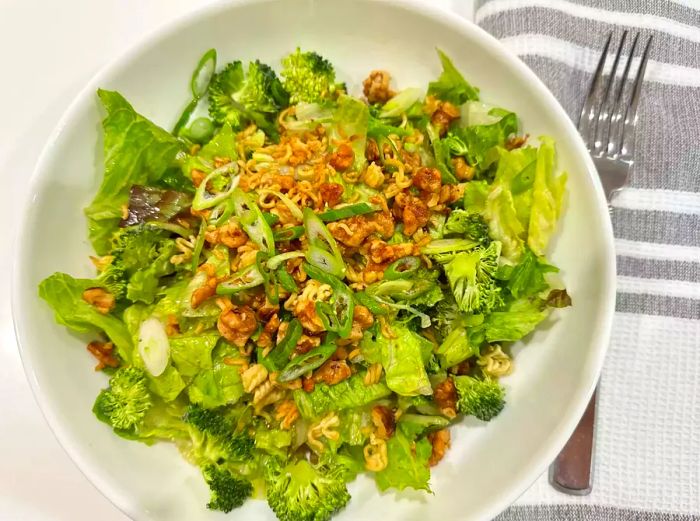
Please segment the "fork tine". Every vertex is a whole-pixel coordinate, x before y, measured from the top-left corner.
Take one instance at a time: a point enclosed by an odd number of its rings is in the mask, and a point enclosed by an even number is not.
[[[619,153],[619,149],[621,145],[622,135],[622,122],[627,106],[622,103],[622,99],[628,79],[629,73],[639,39],[640,34],[638,31],[634,38],[633,43],[626,62],[624,72],[619,84],[616,97],[612,109],[612,115],[610,119],[608,131],[608,135],[607,156],[615,158]]]
[[[641,92],[644,77],[653,36],[652,34],[648,39],[644,49],[634,82],[631,98],[625,114],[622,139],[621,142],[620,157],[627,159],[631,159],[634,153],[634,132],[637,120],[637,113]]]
[[[595,140],[593,150],[593,154],[600,154],[607,146],[607,141],[604,146],[603,140],[607,139],[604,133],[607,128],[610,115],[611,95],[615,81],[617,70],[629,30],[625,30],[622,35],[607,82],[603,99],[599,108],[598,115],[595,125],[595,130],[594,134]]]
[[[593,76],[587,96],[581,111],[578,126],[579,132],[582,136],[589,150],[592,148],[592,140],[590,139],[591,127],[591,123],[595,117],[595,104],[596,94],[598,87],[602,80],[604,67],[606,60],[613,33],[611,31],[604,45],[595,71]]]

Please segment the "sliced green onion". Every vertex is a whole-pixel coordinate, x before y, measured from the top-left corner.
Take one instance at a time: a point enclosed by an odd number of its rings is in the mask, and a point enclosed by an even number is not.
[[[302,211],[297,204],[292,201],[289,197],[282,193],[278,191],[267,189],[259,189],[258,192],[262,194],[268,193],[275,196],[282,201],[289,210],[293,217],[299,221],[303,221],[303,215]]]
[[[228,281],[217,284],[216,293],[222,295],[229,295],[261,285],[264,283],[264,279],[256,264],[253,264],[235,273]]]
[[[384,273],[384,280],[391,280],[404,279],[413,275],[420,267],[421,261],[418,257],[412,256],[408,256],[395,261],[388,266]]]
[[[278,223],[280,219],[278,215],[268,212],[263,212],[263,217],[268,225],[272,227],[273,226]]]
[[[338,278],[319,268],[306,262],[303,267],[308,276],[322,283],[327,284],[333,289],[330,303],[326,302],[317,302],[315,305],[316,311],[324,326],[329,331],[337,332],[341,338],[347,338],[351,332],[354,307],[353,293],[348,286]]]
[[[152,221],[148,223],[148,227],[149,226],[158,228],[163,229],[181,236],[187,238],[191,235],[191,230],[183,226],[177,225],[173,223],[156,221]]]
[[[212,212],[210,216],[210,223],[216,227],[218,227],[226,223],[234,213],[234,205],[232,199],[228,199],[218,205]]]
[[[348,218],[353,216],[362,215],[379,211],[380,207],[367,203],[363,202],[361,203],[351,204],[335,208],[324,212],[317,216],[324,222],[330,222]]]
[[[333,255],[328,251],[316,245],[312,245],[306,253],[306,259],[310,264],[331,275],[340,278],[344,277],[345,271],[345,266]]]
[[[413,285],[413,282],[409,280],[390,280],[372,284],[366,288],[366,292],[370,295],[375,297],[390,296],[394,296],[403,292],[410,290]]]
[[[291,360],[278,376],[277,381],[282,382],[289,382],[319,367],[333,355],[338,347],[333,343],[318,346],[307,353]]]
[[[307,262],[302,264],[302,267],[305,273],[310,277],[324,284],[328,284],[332,287],[337,286],[341,284],[345,285],[337,278]]]
[[[207,225],[206,221],[202,219],[200,224],[198,236],[193,249],[192,256],[192,262],[191,266],[193,273],[198,269],[199,261],[204,244],[205,236],[205,232]]]
[[[290,241],[298,238],[303,235],[305,230],[303,226],[295,226],[291,227],[283,228],[279,230],[275,230],[273,235],[275,242],[279,242]]]
[[[338,277],[343,278],[346,269],[341,252],[335,240],[319,217],[309,208],[305,208],[304,213],[304,227],[311,247],[307,255],[307,259],[312,264]]]
[[[298,319],[294,319],[289,323],[284,339],[264,358],[260,360],[265,366],[265,362],[271,366],[274,371],[278,371],[286,366],[303,332],[303,328]]]
[[[275,254],[274,239],[272,230],[265,220],[261,211],[255,202],[245,193],[240,189],[235,189],[232,196],[236,213],[244,230],[252,241],[263,251],[271,255]]]
[[[238,173],[238,165],[234,161],[216,169],[209,173],[197,188],[192,204],[193,209],[199,211],[215,206],[229,197],[235,190],[240,180]],[[223,177],[227,173],[231,174],[228,187],[223,191],[217,194],[212,195],[207,192],[207,184],[213,179],[217,177]]]
[[[277,285],[276,275],[275,275],[274,271],[269,270],[266,264],[268,257],[266,253],[259,251],[256,256],[256,265],[260,274],[262,275],[264,288],[267,299],[271,304],[278,304],[279,300],[279,289]]]
[[[193,142],[201,144],[208,142],[212,137],[214,133],[214,126],[211,120],[206,117],[199,117],[192,122],[187,129],[186,136]]]
[[[282,263],[294,258],[304,257],[304,253],[300,251],[293,251],[275,255],[277,256],[272,257],[267,261],[267,265],[270,270],[276,270]]]
[[[463,251],[467,251],[477,247],[480,243],[467,239],[439,239],[432,241],[422,248],[421,252],[428,255],[451,254],[455,254]]]
[[[279,282],[283,289],[290,293],[298,292],[299,288],[294,279],[283,267],[277,270],[277,278]]]
[[[201,99],[206,93],[216,68],[217,54],[215,49],[210,49],[202,56],[192,75],[190,85],[192,94],[194,99],[197,100]]]
[[[178,136],[183,128],[186,126],[191,116],[196,109],[199,101],[193,98],[185,108],[183,112],[173,128],[172,135]]]

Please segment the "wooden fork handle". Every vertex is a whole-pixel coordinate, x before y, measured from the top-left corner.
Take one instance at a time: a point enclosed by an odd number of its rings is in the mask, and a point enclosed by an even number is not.
[[[597,388],[575,430],[564,447],[550,467],[550,482],[553,487],[562,492],[572,495],[586,495],[591,492],[592,484],[592,468],[594,445],[594,433],[596,400]]]

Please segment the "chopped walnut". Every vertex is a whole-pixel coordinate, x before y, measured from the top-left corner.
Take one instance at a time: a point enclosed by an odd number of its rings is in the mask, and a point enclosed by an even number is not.
[[[263,329],[257,341],[257,345],[263,348],[269,347],[273,347],[273,336],[278,329],[280,324],[280,320],[277,314],[273,314],[268,320]]]
[[[457,398],[457,393],[452,378],[447,378],[435,387],[433,396],[435,402],[438,406],[443,414],[449,418],[453,418],[456,416]]]
[[[116,368],[120,365],[119,361],[113,354],[114,346],[112,342],[91,341],[87,346],[87,350],[98,360],[98,364],[95,366],[95,370],[98,371],[106,367]]]
[[[248,236],[240,227],[236,222],[231,221],[219,227],[205,233],[205,238],[208,243],[213,244],[221,243],[230,248],[235,249],[240,247],[248,242]]]
[[[222,312],[219,316],[217,323],[217,327],[222,336],[239,348],[243,348],[250,337],[257,328],[257,322],[255,314],[251,308],[247,306],[232,306],[231,309]]]
[[[196,289],[192,294],[190,300],[191,307],[195,309],[199,306],[205,301],[215,295],[218,281],[215,275],[212,277],[208,277],[204,285]]]
[[[425,202],[418,198],[404,193],[400,193],[395,197],[394,212],[399,214],[399,218],[403,221],[404,227],[404,233],[409,236],[413,235],[418,229],[424,226],[428,223],[430,216],[430,212]]]
[[[365,156],[368,162],[378,162],[381,158],[378,146],[375,140],[371,138],[369,138],[366,143]]]
[[[329,163],[336,171],[345,171],[352,166],[354,159],[354,153],[352,147],[346,143],[341,143],[338,147],[335,152],[332,153],[329,159]]]
[[[372,239],[368,245],[367,252],[372,262],[378,264],[382,264],[392,262],[403,257],[413,255],[415,247],[413,243],[389,244],[379,239]]]
[[[391,78],[388,72],[380,70],[373,70],[368,77],[363,82],[363,92],[370,104],[380,103],[384,103],[393,97],[395,93],[390,87],[390,82]]]
[[[460,117],[460,113],[459,108],[446,101],[439,101],[437,108],[432,114],[431,118],[431,122],[436,128],[442,137],[447,131],[452,122]]]
[[[450,204],[461,199],[464,194],[464,184],[452,184],[450,185],[443,185],[441,189],[440,194],[439,202],[442,204]]]
[[[274,174],[271,176],[273,184],[279,184],[281,191],[289,191],[295,186],[296,182],[293,175],[278,174]]]
[[[206,177],[207,173],[206,175],[203,171],[196,169],[192,169],[190,173],[192,178],[193,183],[195,187],[199,187],[199,185],[203,182]]]
[[[116,303],[115,296],[103,288],[97,287],[85,289],[82,295],[84,301],[96,308],[97,311],[102,314],[107,314],[115,307]]]
[[[334,385],[348,378],[353,374],[348,364],[343,360],[328,360],[318,369],[314,372],[313,376],[315,382],[319,383],[323,382],[329,385]]]
[[[348,246],[355,247],[359,247],[365,240],[368,237],[374,233],[378,233],[381,237],[388,238],[392,236],[394,232],[394,221],[391,215],[388,211],[384,211],[365,215],[355,216],[328,224],[328,228],[335,239]]]
[[[337,183],[323,183],[319,186],[319,190],[322,200],[330,207],[337,205],[341,200],[344,190],[343,186]]]
[[[380,405],[372,407],[371,414],[371,420],[376,428],[376,436],[382,439],[388,439],[394,434],[396,426],[396,422],[394,414],[388,407]]]
[[[320,337],[310,336],[311,335],[302,334],[295,348],[295,352],[299,354],[304,354],[319,346],[321,341]]]
[[[302,388],[306,393],[311,392],[314,390],[315,386],[315,382],[313,378],[314,377],[308,376],[307,377],[303,377],[302,382]]]
[[[436,193],[440,191],[442,185],[440,172],[436,168],[420,167],[413,176],[413,185],[423,192]]]
[[[449,429],[441,429],[441,430],[428,434],[428,439],[432,445],[432,452],[429,461],[429,466],[434,466],[442,460],[447,450],[450,446],[450,441],[451,439]]]
[[[474,177],[475,171],[474,167],[467,164],[463,157],[455,157],[451,162],[456,176],[458,180],[463,181],[469,181]]]

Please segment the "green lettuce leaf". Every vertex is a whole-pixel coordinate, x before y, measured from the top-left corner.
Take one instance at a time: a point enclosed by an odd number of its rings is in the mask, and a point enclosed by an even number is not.
[[[534,330],[536,326],[546,318],[548,314],[541,301],[537,299],[532,300],[526,299],[520,299],[512,302],[505,310],[500,311],[496,311],[486,316],[483,326],[485,333],[485,338],[490,342],[509,341],[515,341],[519,340]]]
[[[462,75],[455,67],[450,58],[443,51],[439,50],[438,51],[443,70],[439,78],[435,81],[429,83],[428,91],[428,95],[432,95],[439,99],[450,102],[458,106],[469,100],[478,100],[479,96],[478,89],[469,84]]]
[[[531,296],[533,296],[547,289],[549,285],[545,279],[545,274],[551,272],[559,272],[558,268],[548,264],[542,259],[538,258],[529,248],[526,248],[519,263],[513,268],[508,277],[507,286],[513,296],[517,298]]]
[[[236,136],[229,123],[225,123],[209,142],[202,147],[196,155],[189,156],[183,163],[182,170],[183,174],[190,178],[192,169],[197,169],[207,173],[214,169],[213,158],[229,158],[232,162],[238,159]]]
[[[428,462],[432,452],[432,447],[429,441],[424,438],[413,443],[400,429],[387,443],[387,449],[388,463],[385,469],[375,474],[377,486],[382,491],[392,488],[402,490],[408,487],[420,490],[430,491],[429,483],[430,473]]]
[[[160,279],[177,271],[178,267],[169,260],[178,252],[175,242],[171,240],[166,240],[159,245],[158,256],[150,262],[149,266],[138,271],[132,275],[127,286],[127,298],[133,302],[142,302],[148,304],[152,303],[155,299],[160,289],[161,281]]]
[[[357,407],[340,411],[339,415],[340,423],[339,432],[341,437],[341,441],[350,445],[363,445],[367,439],[367,435],[363,429],[371,424],[369,411],[363,407]]]
[[[191,402],[199,404],[206,408],[213,408],[236,403],[244,394],[242,382],[238,366],[229,365],[223,362],[225,358],[236,358],[240,357],[239,351],[223,341],[214,351],[212,367],[199,372],[188,388],[188,393]]]
[[[436,351],[441,369],[447,369],[456,365],[471,357],[479,354],[479,346],[471,344],[467,330],[463,327],[455,327],[447,336],[439,346]]]
[[[107,117],[103,120],[104,138],[105,171],[102,183],[93,201],[85,210],[89,226],[89,237],[96,252],[101,256],[109,251],[111,234],[115,231],[121,218],[123,205],[128,203],[130,187],[135,184],[153,184],[161,178],[173,163],[177,155],[182,149],[182,143],[169,133],[135,112],[133,108],[119,93],[99,89],[98,95],[107,112]]]
[[[288,430],[270,429],[260,428],[255,430],[255,448],[281,458],[286,458],[288,453],[288,449],[291,445],[292,441],[292,432]]]
[[[433,394],[425,367],[425,353],[429,356],[432,351],[432,343],[406,327],[395,323],[392,328],[397,338],[387,339],[380,334],[377,339],[381,346],[381,358],[386,377],[386,385],[393,391],[400,395],[408,396]]]
[[[399,420],[398,425],[399,430],[405,434],[407,438],[414,439],[428,431],[439,430],[445,428],[449,425],[449,420],[443,416],[432,416],[410,413],[402,415]]]
[[[94,307],[83,300],[82,295],[85,290],[96,286],[95,280],[86,279],[76,279],[64,273],[54,273],[39,284],[39,296],[47,302],[54,312],[56,322],[78,332],[85,332],[97,330],[103,331],[116,347],[118,356],[128,363],[131,361],[133,349],[132,337],[123,321],[111,314],[102,314]]]
[[[152,376],[147,370],[145,372],[149,380],[149,390],[162,398],[167,402],[171,402],[177,398],[186,385],[182,377],[176,368],[170,362],[164,372],[157,377]],[[143,362],[137,354],[134,365],[143,368],[144,366]]]
[[[518,132],[518,122],[516,114],[500,108],[492,108],[488,114],[499,119],[494,123],[453,128],[450,134],[459,138],[466,148],[465,156],[469,164],[482,171],[496,156],[490,153],[496,146],[504,146],[508,137]]]
[[[527,244],[538,255],[544,255],[550,239],[554,232],[561,211],[566,181],[566,173],[555,177],[554,172],[555,153],[553,141],[548,137],[540,137],[541,145],[537,154],[537,161],[532,192],[532,206],[529,224]]]
[[[191,377],[204,370],[212,368],[212,352],[219,339],[219,333],[208,333],[204,334],[188,334],[169,338],[171,358],[175,366],[183,376]]]
[[[330,386],[326,384],[317,384],[312,392],[308,393],[302,390],[294,390],[293,395],[296,404],[303,418],[308,419],[314,419],[329,411],[339,411],[350,408],[363,406],[391,394],[391,390],[382,382],[367,386],[364,383],[364,373],[358,373],[337,384]]]

